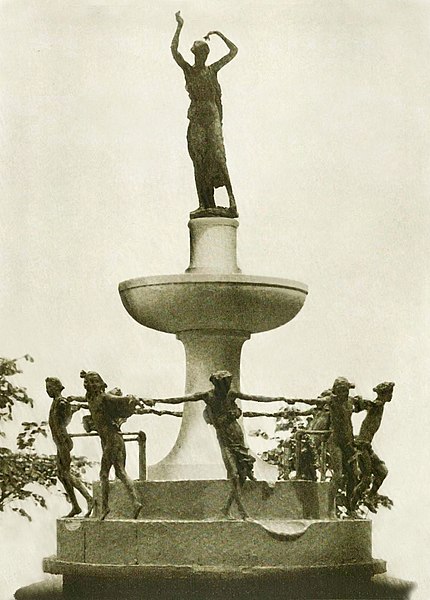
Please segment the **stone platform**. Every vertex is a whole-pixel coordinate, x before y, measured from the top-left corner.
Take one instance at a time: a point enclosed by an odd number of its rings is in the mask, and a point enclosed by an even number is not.
[[[57,557],[45,563],[47,572],[60,573],[77,569],[84,573],[97,573],[101,565],[105,573],[123,566],[132,566],[136,572],[143,573],[152,568],[172,568],[187,571],[190,567],[209,572],[235,569],[266,568],[286,569],[359,565],[368,569],[372,566],[370,521],[360,520],[340,521],[334,518],[331,484],[302,481],[277,482],[272,488],[262,481],[247,481],[243,489],[243,499],[250,516],[250,520],[229,519],[224,516],[222,510],[230,490],[230,483],[225,480],[193,481],[135,482],[137,492],[144,506],[138,520],[130,519],[133,510],[122,483],[115,481],[110,484],[110,501],[111,511],[105,522],[92,518],[58,519],[57,524]],[[100,507],[100,485],[97,481],[94,486],[95,503]]]
[[[109,571],[108,565],[134,565],[137,571],[143,571],[149,567],[172,567],[186,569],[197,566],[202,570],[265,567],[285,568],[308,567],[334,567],[354,565],[367,566],[372,564],[371,547],[371,525],[369,521],[361,520],[348,521],[324,520],[291,521],[287,520],[244,521],[214,520],[207,521],[189,520],[132,520],[120,519],[101,521],[87,519],[62,519],[57,522],[57,557],[45,565],[48,572],[63,573],[65,567],[73,564],[84,573],[95,573],[98,565],[103,565],[103,572]]]
[[[135,482],[144,507],[138,520],[127,518],[133,509],[120,482],[111,482],[111,512],[105,522],[94,518],[58,519],[57,524],[57,556],[44,559],[44,572],[63,575],[65,598],[118,598],[190,597],[199,589],[199,598],[212,597],[222,591],[232,597],[241,597],[238,590],[254,590],[252,597],[262,598],[282,584],[296,590],[299,582],[312,582],[313,595],[322,581],[370,582],[373,574],[384,572],[386,564],[372,559],[370,520],[340,520],[335,519],[330,483],[299,481],[277,482],[272,489],[264,482],[246,482],[243,493],[244,501],[250,515],[250,520],[228,519],[222,515],[222,508],[230,491],[229,482],[224,480],[197,481]],[[100,503],[100,484],[94,483],[95,499]],[[126,597],[121,591],[128,589]]]

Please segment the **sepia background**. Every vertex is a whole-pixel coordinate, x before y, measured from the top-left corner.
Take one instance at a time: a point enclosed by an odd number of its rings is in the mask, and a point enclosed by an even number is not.
[[[242,391],[270,395],[311,396],[328,387],[339,374],[354,380],[358,394],[373,398],[372,387],[384,380],[396,381],[394,400],[387,407],[374,446],[391,471],[381,491],[394,499],[393,511],[382,509],[374,519],[374,556],[387,559],[391,575],[419,582],[415,598],[429,598],[428,549],[430,541],[428,475],[429,452],[428,325],[429,282],[428,278],[430,86],[430,4],[395,0],[164,1],[98,0],[4,0],[0,1],[1,233],[1,356],[13,358],[29,353],[36,359],[18,380],[37,401],[34,411],[16,410],[16,421],[46,418],[49,405],[43,384],[46,375],[61,377],[68,395],[82,393],[80,369],[99,370],[110,387],[148,397],[183,393],[184,357],[181,344],[174,337],[142,328],[126,314],[117,291],[118,282],[132,277],[183,272],[188,264],[188,213],[198,206],[186,140],[188,100],[182,74],[168,50],[175,27],[174,11],[181,9],[185,22],[180,48],[188,61],[191,42],[218,28],[239,46],[239,55],[220,74],[224,106],[224,133],[230,173],[240,213],[239,262],[244,273],[297,279],[309,285],[309,295],[301,312],[290,324],[276,331],[255,336],[243,347]],[[33,523],[11,513],[0,514],[0,600],[8,600],[16,588],[42,578],[41,557],[55,553],[55,518],[68,510],[60,495],[48,494],[49,511],[32,507]],[[126,425],[147,430],[150,463],[162,458],[172,446],[180,423],[171,418],[142,417]],[[75,442],[75,451],[99,457],[98,443]],[[216,60],[226,51],[220,39],[211,38],[211,59]],[[136,458],[130,447],[130,472],[136,476]],[[81,428],[77,415],[70,429]],[[49,441],[40,448],[54,452]]]

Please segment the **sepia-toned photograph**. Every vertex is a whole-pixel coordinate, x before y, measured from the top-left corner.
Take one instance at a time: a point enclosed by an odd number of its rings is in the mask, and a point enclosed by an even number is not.
[[[395,600],[426,600],[430,597],[429,390],[430,70],[430,2],[423,0],[0,0],[1,263],[0,432],[0,600]]]

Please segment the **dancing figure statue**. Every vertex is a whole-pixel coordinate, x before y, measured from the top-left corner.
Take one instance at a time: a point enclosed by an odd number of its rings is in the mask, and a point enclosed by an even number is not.
[[[249,400],[262,402],[283,401],[285,398],[277,398],[247,395],[231,388],[232,376],[229,371],[219,371],[212,374],[209,379],[214,388],[208,391],[187,396],[152,400],[158,402],[172,404],[203,400],[206,405],[203,415],[207,423],[215,428],[217,438],[221,451],[222,457],[227,473],[227,477],[231,483],[231,490],[223,510],[226,516],[231,517],[231,505],[235,502],[242,520],[248,518],[248,513],[243,503],[241,491],[246,479],[255,480],[253,469],[255,458],[250,455],[249,450],[245,443],[243,430],[238,420],[243,413],[236,403],[237,399]]]
[[[385,404],[391,401],[395,384],[392,382],[383,382],[374,387],[373,390],[377,395],[376,400],[365,400],[363,408],[367,411],[366,416],[363,421],[358,435],[355,440],[355,444],[358,452],[358,462],[360,474],[358,483],[354,491],[354,499],[357,503],[365,494],[364,503],[372,512],[376,512],[378,504],[383,503],[389,507],[393,504],[390,499],[385,496],[378,495],[378,491],[389,472],[384,462],[377,456],[372,447],[373,438],[380,427],[383,415]]]
[[[94,505],[93,498],[80,478],[71,472],[71,451],[73,447],[73,442],[67,430],[67,428],[75,411],[80,409],[83,405],[73,404],[61,395],[64,387],[60,380],[55,377],[49,377],[45,379],[47,395],[52,399],[48,420],[53,440],[57,448],[57,455],[56,459],[57,469],[57,475],[65,490],[72,507],[71,511],[66,516],[66,518],[73,517],[83,512],[76,498],[75,489],[78,490],[85,499],[87,504],[87,511],[84,517],[90,517]]]
[[[100,437],[102,448],[102,455],[100,472],[101,492],[102,497],[101,520],[105,519],[109,513],[109,474],[112,467],[114,468],[116,477],[123,483],[133,504],[133,518],[136,520],[142,508],[132,481],[125,471],[126,453],[124,440],[120,433],[120,426],[123,421],[136,412],[137,399],[132,396],[120,396],[106,393],[107,385],[98,373],[81,371],[80,375],[84,382],[86,393],[84,398],[71,397],[72,400],[84,401],[90,412],[90,416],[85,417],[84,426],[87,432],[94,429]]]
[[[301,402],[313,405],[323,410],[319,416],[325,427],[329,425],[332,432],[329,439],[330,460],[332,471],[333,494],[336,495],[339,489],[345,490],[346,498],[346,506],[348,514],[354,515],[353,492],[357,483],[357,474],[355,466],[355,449],[351,414],[359,409],[360,397],[349,397],[349,391],[356,386],[343,377],[337,377],[330,392],[325,392],[322,398],[307,400],[300,400]],[[295,400],[286,400],[291,404]],[[328,414],[324,412],[328,407]]]
[[[236,56],[238,48],[219,31],[210,31],[203,40],[195,41],[191,49],[194,56],[194,64],[190,65],[183,57],[178,50],[180,33],[185,22],[178,11],[176,15],[177,27],[171,45],[173,58],[183,71],[186,83],[186,88],[191,100],[187,115],[189,120],[187,135],[188,150],[194,166],[195,181],[199,200],[199,209],[191,213],[191,217],[208,216],[221,216],[234,217],[238,216],[236,204],[228,171],[222,131],[222,115],[221,90],[217,77],[217,72]],[[212,35],[217,35],[224,41],[230,51],[219,60],[208,66],[206,62],[209,52],[209,46],[207,42]],[[229,200],[229,208],[216,207],[214,196],[214,188],[225,187],[227,191]]]

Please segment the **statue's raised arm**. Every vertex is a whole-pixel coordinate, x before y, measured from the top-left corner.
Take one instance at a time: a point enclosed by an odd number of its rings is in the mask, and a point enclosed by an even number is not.
[[[213,70],[218,71],[232,60],[238,53],[238,49],[236,45],[228,39],[225,35],[218,31],[211,31],[203,38],[208,41],[209,41],[211,35],[216,35],[222,39],[229,49],[228,53],[220,59],[211,65],[210,65]]]
[[[181,54],[178,49],[179,45],[179,41],[180,33],[183,27],[184,21],[180,14],[180,10],[175,14],[177,25],[177,27],[171,43],[171,49],[172,55],[177,64],[183,69],[187,66],[190,66],[185,60]]]

